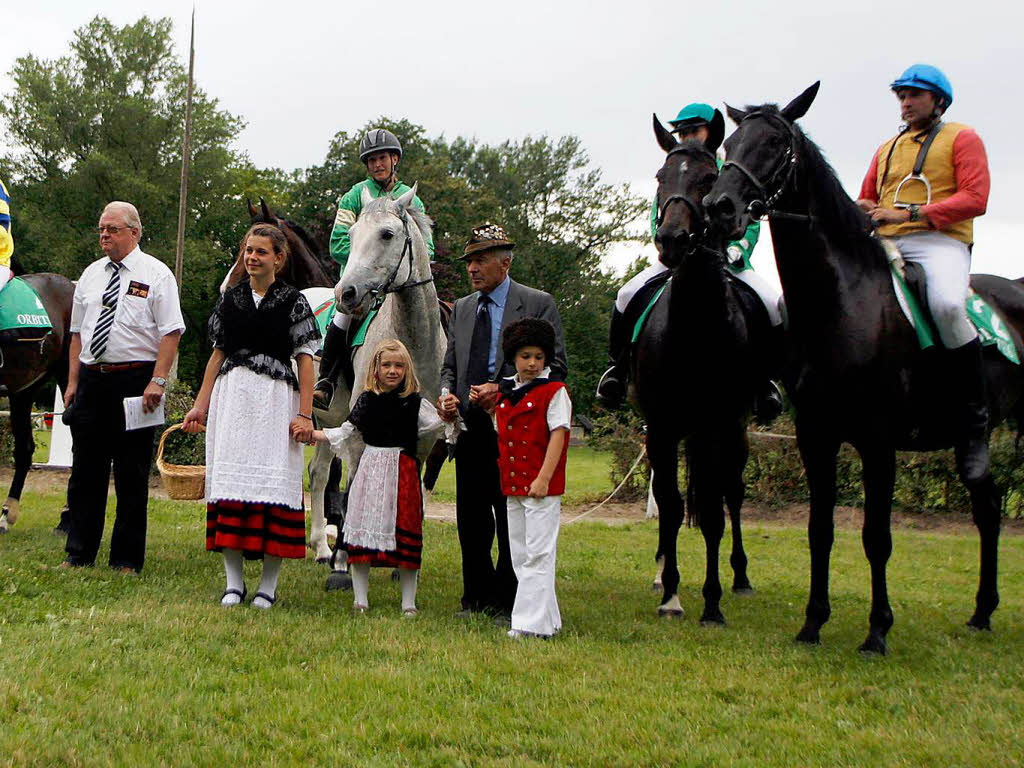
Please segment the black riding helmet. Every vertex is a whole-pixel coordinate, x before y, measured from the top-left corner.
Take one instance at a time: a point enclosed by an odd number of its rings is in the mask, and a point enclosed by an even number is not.
[[[360,160],[364,162],[369,155],[377,152],[386,151],[396,152],[401,160],[403,153],[401,144],[396,136],[385,128],[369,129],[360,142],[359,154]]]

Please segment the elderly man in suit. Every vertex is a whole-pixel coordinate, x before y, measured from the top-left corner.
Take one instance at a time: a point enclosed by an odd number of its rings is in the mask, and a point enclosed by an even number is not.
[[[487,409],[498,395],[498,381],[515,374],[514,362],[504,360],[500,341],[503,328],[524,317],[541,318],[551,323],[557,333],[554,360],[550,361],[552,380],[564,380],[568,368],[560,319],[552,295],[514,282],[509,276],[514,247],[503,228],[491,223],[474,228],[463,257],[474,293],[456,301],[450,325],[452,329],[441,374],[442,394],[436,405],[443,420],[452,421],[461,414],[466,428],[459,436],[455,448],[457,525],[461,550],[464,588],[461,617],[477,612],[492,612],[502,617],[510,617],[517,585],[510,558],[506,502],[499,484],[497,436]],[[498,562],[494,565],[491,552],[496,532],[498,541]]]

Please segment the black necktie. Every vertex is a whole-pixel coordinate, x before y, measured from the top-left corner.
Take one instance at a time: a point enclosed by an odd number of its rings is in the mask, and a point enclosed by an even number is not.
[[[93,335],[90,346],[90,350],[95,360],[99,360],[105,352],[110,332],[113,324],[120,291],[120,264],[110,260],[107,266],[112,269],[112,274],[102,297],[102,306]]]
[[[488,369],[491,335],[491,321],[489,309],[490,300],[488,296],[480,295],[470,347],[467,369],[467,376],[468,384],[472,386],[486,382],[489,378]]]

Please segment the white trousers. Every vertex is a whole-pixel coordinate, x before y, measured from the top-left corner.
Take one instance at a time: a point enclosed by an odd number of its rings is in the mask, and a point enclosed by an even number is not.
[[[927,300],[930,312],[944,346],[948,349],[958,348],[972,341],[978,334],[966,315],[965,302],[968,294],[970,266],[970,251],[965,243],[939,232],[920,232],[898,237],[893,239],[905,261],[917,263],[923,267],[927,282]]]
[[[555,574],[557,541],[560,522],[560,495],[537,498],[510,495],[507,499],[508,528],[511,558],[518,584],[511,620],[511,629],[549,637],[560,630],[562,624],[555,591]]]
[[[628,305],[639,289],[649,280],[659,274],[669,270],[660,260],[656,259],[654,263],[633,277],[618,291],[615,304],[615,309],[621,313],[625,312]]]

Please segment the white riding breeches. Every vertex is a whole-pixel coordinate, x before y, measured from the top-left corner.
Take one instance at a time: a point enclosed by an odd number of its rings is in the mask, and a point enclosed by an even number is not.
[[[654,277],[669,270],[660,260],[656,260],[653,264],[643,270],[633,277],[618,291],[615,304],[616,311],[624,313],[629,303],[642,286],[649,280]]]
[[[943,344],[948,349],[956,349],[972,341],[978,334],[966,314],[965,303],[968,295],[970,272],[970,251],[965,243],[939,232],[920,232],[893,239],[905,261],[917,263],[923,267],[927,283],[927,297],[928,307]]]
[[[342,330],[347,330],[351,323],[351,315],[336,311],[333,316],[332,323],[334,326]]]

